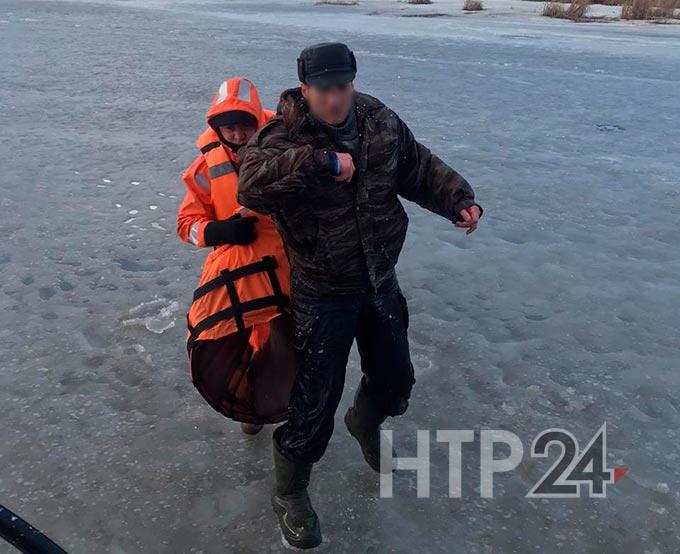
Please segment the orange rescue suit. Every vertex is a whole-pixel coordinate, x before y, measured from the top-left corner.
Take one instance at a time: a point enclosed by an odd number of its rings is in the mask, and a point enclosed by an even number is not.
[[[223,245],[214,249],[205,261],[200,280],[187,316],[189,331],[187,338],[189,349],[198,340],[217,339],[253,326],[251,342],[256,351],[267,338],[267,322],[284,311],[290,294],[290,274],[288,262],[281,239],[270,217],[254,213],[247,214],[259,217],[255,227],[258,239],[247,245]],[[221,141],[217,133],[209,126],[196,141],[200,154],[182,176],[188,192],[178,212],[177,231],[182,240],[205,248],[204,229],[209,222],[228,218],[236,213],[246,215],[248,210],[239,205],[236,199],[238,159],[236,153]],[[237,77],[224,81],[215,95],[206,116],[207,121],[224,112],[237,110],[244,111],[254,116],[260,129],[274,113],[263,109],[255,85],[248,79]]]

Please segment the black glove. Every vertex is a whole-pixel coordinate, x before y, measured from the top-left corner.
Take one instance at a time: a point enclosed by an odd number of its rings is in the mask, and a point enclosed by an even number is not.
[[[258,218],[253,216],[242,217],[239,213],[227,219],[214,221],[207,224],[204,230],[204,240],[207,246],[218,246],[226,244],[233,244],[244,245],[253,242],[257,236],[255,230],[254,225]]]

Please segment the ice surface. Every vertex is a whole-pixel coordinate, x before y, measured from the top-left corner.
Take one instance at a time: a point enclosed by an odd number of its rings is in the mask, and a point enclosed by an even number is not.
[[[160,334],[173,327],[176,321],[175,313],[179,310],[180,306],[177,301],[169,301],[166,299],[159,298],[152,300],[143,302],[129,310],[129,314],[134,317],[122,321],[123,326],[132,326],[139,325],[143,326],[148,330],[155,333]]]
[[[397,474],[394,499],[378,499],[378,479],[369,472],[340,420],[360,375],[353,353],[336,433],[310,485],[330,553],[437,552],[664,553],[680,551],[679,345],[680,203],[680,27],[629,23],[579,25],[539,18],[540,2],[485,2],[488,13],[468,15],[444,2],[422,7],[368,0],[348,9],[299,1],[206,2],[202,1],[48,2],[4,0],[0,3],[0,202],[1,348],[0,500],[76,553],[285,553],[267,497],[272,483],[269,430],[250,438],[211,410],[192,387],[187,374],[183,316],[206,253],[177,241],[173,221],[183,193],[180,173],[192,161],[205,110],[220,80],[232,74],[249,74],[271,108],[282,88],[295,84],[295,58],[303,45],[333,38],[350,42],[359,60],[358,88],[382,98],[409,123],[417,137],[470,179],[486,212],[478,232],[467,238],[444,221],[411,205],[409,238],[398,269],[411,310],[410,342],[418,380],[407,416],[390,421],[400,453],[415,455],[415,430],[505,428],[519,434],[527,451],[538,430],[564,426],[585,444],[605,420],[608,424],[610,464],[632,468],[604,500],[528,500],[523,497],[551,462],[528,459],[513,473],[496,478],[496,498],[480,499],[476,449],[464,450],[463,499],[448,499],[446,448],[433,442],[432,498],[416,499],[414,474]],[[435,18],[400,17],[419,9],[452,14]]]

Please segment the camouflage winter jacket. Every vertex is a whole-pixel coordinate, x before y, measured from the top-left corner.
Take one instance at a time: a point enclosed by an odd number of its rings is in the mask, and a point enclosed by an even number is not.
[[[279,106],[279,114],[270,120],[238,154],[242,161],[239,173],[238,202],[258,212],[272,216],[288,249],[294,284],[297,278],[322,294],[344,294],[376,288],[392,274],[406,235],[408,218],[398,196],[414,201],[423,207],[454,222],[460,220],[459,211],[475,204],[473,190],[465,179],[416,141],[408,128],[395,113],[374,97],[355,92],[355,106],[361,142],[361,155],[355,162],[356,172],[351,183],[334,181],[328,168],[327,150],[338,150],[331,137],[310,114],[299,88],[284,91]]]

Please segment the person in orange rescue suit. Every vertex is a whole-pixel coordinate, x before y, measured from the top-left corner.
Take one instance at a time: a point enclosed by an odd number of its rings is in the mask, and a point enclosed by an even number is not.
[[[178,213],[177,232],[181,239],[198,247],[214,249],[205,260],[200,280],[187,316],[189,331],[187,337],[190,373],[194,386],[212,407],[227,417],[241,422],[244,433],[255,434],[262,429],[263,424],[280,422],[287,418],[287,408],[296,370],[293,342],[293,325],[289,311],[289,266],[282,242],[270,218],[241,207],[236,200],[239,165],[237,150],[275,114],[262,107],[257,89],[251,81],[241,76],[224,80],[215,95],[206,116],[208,127],[195,142],[200,154],[182,175],[187,191]]]

